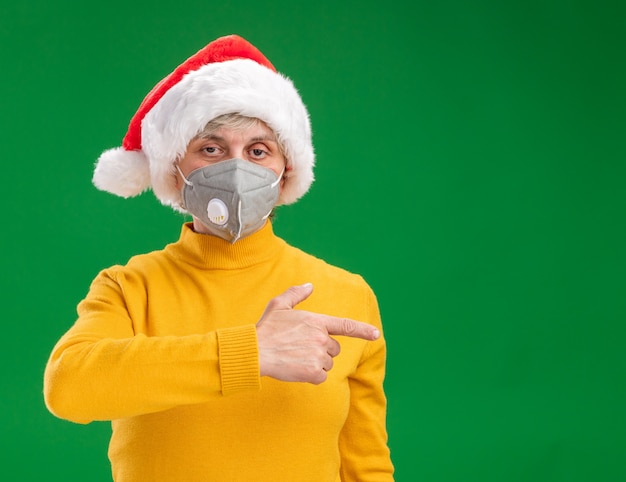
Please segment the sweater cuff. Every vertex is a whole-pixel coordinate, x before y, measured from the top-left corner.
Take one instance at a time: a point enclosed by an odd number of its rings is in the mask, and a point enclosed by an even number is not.
[[[236,327],[218,330],[217,334],[219,350],[219,359],[222,393],[225,396],[244,390],[260,390],[260,371],[258,351],[258,345],[255,325],[245,325]]]

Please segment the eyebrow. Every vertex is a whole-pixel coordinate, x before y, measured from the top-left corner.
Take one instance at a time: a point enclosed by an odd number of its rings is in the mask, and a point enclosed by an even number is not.
[[[262,135],[253,137],[248,142],[259,142],[270,141],[278,144],[278,141],[276,137],[267,133],[266,135]],[[197,137],[197,139],[221,141],[225,141],[224,137],[214,134],[209,134],[205,135],[201,135]]]
[[[226,140],[222,137],[211,133],[212,134],[201,134],[197,136],[196,137],[197,140],[213,140],[222,141]]]
[[[260,136],[256,136],[250,139],[251,142],[260,142],[269,141],[277,143],[277,140],[275,136],[269,135],[262,135]]]

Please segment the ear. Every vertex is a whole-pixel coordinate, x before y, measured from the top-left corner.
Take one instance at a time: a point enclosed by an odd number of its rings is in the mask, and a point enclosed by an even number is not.
[[[182,173],[180,169],[179,161],[177,159],[177,161],[173,163],[173,168],[171,174],[174,178],[174,184],[175,188],[179,191],[181,190],[184,184]]]
[[[292,169],[290,166],[285,166],[284,171],[279,184],[279,193],[282,193],[285,184],[289,176]]]

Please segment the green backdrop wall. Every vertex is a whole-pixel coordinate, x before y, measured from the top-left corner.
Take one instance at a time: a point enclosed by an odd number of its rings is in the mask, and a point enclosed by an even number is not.
[[[302,201],[278,211],[275,230],[292,244],[363,275],[377,292],[389,345],[387,388],[390,444],[398,481],[626,481],[626,300],[625,209],[626,9],[623,2],[546,0],[342,1],[125,1],[89,2],[25,0],[0,6],[0,104],[4,217],[2,238],[1,467],[11,480],[108,481],[110,476],[106,452],[110,428],[106,422],[82,426],[56,419],[46,411],[41,393],[43,368],[54,342],[74,321],[75,307],[98,270],[138,253],[160,248],[177,237],[182,217],[159,204],[150,192],[126,201],[98,191],[90,183],[93,163],[102,150],[119,145],[131,115],[148,90],[182,60],[218,36],[236,32],[252,41],[297,85],[311,113],[317,157],[316,183]]]

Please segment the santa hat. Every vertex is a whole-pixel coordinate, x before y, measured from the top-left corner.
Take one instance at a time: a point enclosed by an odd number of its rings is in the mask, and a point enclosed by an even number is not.
[[[175,161],[185,153],[188,143],[213,119],[221,115],[233,113],[261,119],[274,131],[283,147],[287,161],[287,175],[278,204],[288,204],[294,202],[307,192],[313,180],[314,153],[308,112],[291,80],[279,73],[262,53],[245,39],[235,35],[230,35],[215,40],[186,60],[152,89],[144,99],[131,120],[121,147],[113,148],[102,153],[97,161],[92,181],[97,188],[125,198],[137,195],[149,188],[162,203],[182,211],[180,192],[175,186],[173,171]]]

